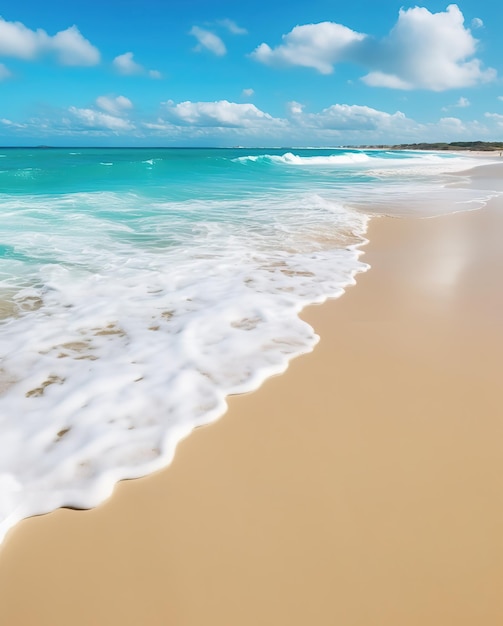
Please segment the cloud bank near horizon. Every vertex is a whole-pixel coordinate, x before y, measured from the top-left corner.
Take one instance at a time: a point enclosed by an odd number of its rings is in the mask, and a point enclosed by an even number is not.
[[[471,140],[476,133],[479,139],[492,140],[494,131],[503,128],[503,115],[489,111],[484,114],[485,122],[465,121],[453,116],[443,117],[433,123],[421,123],[398,111],[392,113],[367,106],[336,103],[315,112],[309,112],[304,104],[292,101],[285,105],[285,117],[275,117],[250,103],[238,103],[225,100],[209,102],[169,101],[160,104],[159,115],[155,118],[145,118],[136,110],[132,101],[125,96],[101,95],[88,107],[70,106],[53,120],[32,119],[29,123],[19,124],[5,118],[0,119],[0,127],[8,128],[21,136],[49,130],[58,137],[126,137],[138,139],[165,139],[175,144],[197,142],[201,145],[306,145],[319,146],[386,144],[429,141]]]

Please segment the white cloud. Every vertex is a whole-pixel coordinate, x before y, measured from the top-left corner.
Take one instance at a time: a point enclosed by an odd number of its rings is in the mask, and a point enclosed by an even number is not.
[[[436,91],[441,91],[451,88],[469,86],[495,79],[495,70],[482,70],[480,60],[472,58],[476,51],[477,43],[470,31],[464,27],[464,18],[457,5],[452,4],[447,7],[446,11],[433,14],[421,7],[400,10],[398,21],[386,39],[372,42],[368,49],[362,51],[364,63],[373,70],[362,80],[374,86],[391,86],[386,81],[397,79],[404,89],[420,88]]]
[[[1,118],[3,119],[0,119],[0,123],[1,123],[9,128],[16,129],[21,129],[26,128],[27,124],[23,124],[14,122],[11,120],[5,118]]]
[[[227,51],[224,42],[216,35],[210,31],[201,28],[197,26],[193,26],[190,32],[199,42],[195,49],[197,51],[201,51],[205,48],[217,56],[221,56],[225,55]]]
[[[112,63],[115,69],[121,74],[125,75],[129,75],[140,74],[144,72],[144,67],[135,61],[134,61],[132,52],[127,52],[114,58]]]
[[[128,120],[117,116],[87,108],[79,108],[72,106],[68,110],[79,124],[85,128],[95,130],[107,130],[115,132],[121,132],[133,130],[135,126]]]
[[[112,97],[106,96],[99,96],[96,100],[97,106],[106,112],[112,115],[118,116],[124,114],[124,112],[133,108],[133,104],[127,97],[123,96]]]
[[[502,101],[503,101],[503,96],[498,96],[498,99]]]
[[[470,101],[466,98],[464,97],[460,97],[457,102],[454,106],[461,108],[469,107],[471,105]]]
[[[379,71],[373,71],[361,79],[369,86],[376,87],[382,87],[405,90],[412,89],[411,83],[393,74],[389,74]]]
[[[284,43],[273,49],[264,42],[250,55],[259,62],[274,65],[293,65],[313,68],[323,74],[330,74],[337,63],[350,62],[363,66],[369,72],[361,79],[369,86],[399,89],[424,89],[436,91],[469,86],[496,79],[495,69],[482,69],[481,60],[474,58],[478,42],[464,25],[464,18],[457,5],[451,3],[444,12],[433,13],[421,7],[400,10],[398,20],[388,36],[380,40],[351,30],[343,25],[331,22],[297,26],[289,33],[283,36]]]
[[[161,118],[159,118],[154,122],[143,122],[142,125],[145,128],[149,130],[160,131],[167,131],[175,128],[173,125],[168,123]]]
[[[134,54],[129,51],[120,55],[119,55],[113,59],[112,64],[115,69],[119,74],[126,75],[146,75],[153,79],[158,79],[162,78],[162,74],[156,70],[148,70],[142,65],[134,60]]]
[[[239,26],[233,20],[229,19],[223,19],[217,21],[218,24],[226,28],[233,34],[240,35],[248,34],[246,29]]]
[[[342,25],[330,22],[322,22],[322,23],[297,26],[289,33],[283,36],[284,43],[273,49],[265,43],[260,44],[251,55],[255,59],[263,63],[271,65],[296,65],[313,68],[324,74],[329,74],[333,72],[333,67],[335,63],[350,59],[351,49],[357,42],[361,42],[366,36]]]
[[[471,24],[472,28],[476,29],[481,28],[484,26],[484,23],[482,19],[476,17],[472,19]]]
[[[89,65],[89,66],[98,64],[100,60],[100,53],[89,41],[84,38],[76,26],[73,26],[65,30],[59,32],[51,39],[51,47],[57,54],[60,63],[64,65],[74,66]]]
[[[176,104],[172,103],[165,103],[167,113],[172,123],[185,125],[207,127],[244,128],[259,127],[267,124],[281,122],[249,103],[236,103],[223,100],[214,102],[193,102],[187,101]]]
[[[0,80],[6,79],[7,78],[11,76],[11,72],[8,69],[4,64],[0,63]]]
[[[64,65],[86,66],[99,64],[100,60],[100,51],[84,38],[76,26],[71,27],[57,33],[51,37],[44,30],[40,29],[33,31],[20,22],[9,22],[0,17],[0,55],[13,57],[26,60],[34,59],[46,53],[55,53],[59,62]]]
[[[290,101],[292,102],[287,103],[287,109],[290,115],[300,115],[304,112],[305,105],[302,104],[295,101]]]
[[[255,91],[251,88],[246,88],[242,90],[242,96],[245,97],[249,97],[253,96],[254,92]]]
[[[466,128],[463,122],[459,118],[451,117],[446,117],[439,120],[438,125],[440,127],[445,131],[446,130],[457,133],[464,132]]]
[[[401,128],[409,127],[413,122],[407,118],[402,112],[398,111],[392,114],[377,110],[367,106],[343,104],[334,104],[327,108],[316,114],[304,114],[305,119],[304,122],[318,128],[335,130],[340,131],[388,131],[391,129],[397,130]],[[294,104],[299,108],[298,102]]]
[[[19,22],[9,22],[0,17],[0,54],[17,58],[26,59],[31,59],[37,56],[37,55],[47,43],[49,36],[42,30],[32,31]]]

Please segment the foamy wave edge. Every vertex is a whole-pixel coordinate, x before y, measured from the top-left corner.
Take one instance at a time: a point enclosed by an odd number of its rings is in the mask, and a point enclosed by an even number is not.
[[[251,155],[236,157],[233,161],[241,163],[261,163],[259,162],[293,165],[330,165],[353,164],[366,163],[371,160],[371,157],[364,153],[355,153],[349,152],[339,155],[317,156],[310,156],[304,157],[288,152],[282,155],[272,155],[268,154],[258,155]]]
[[[366,270],[370,267],[357,260],[362,253],[361,247],[366,243],[366,239],[360,235],[361,243],[347,246],[346,251],[352,252],[355,263],[354,269],[348,272],[343,283],[339,283],[336,289],[308,301],[298,300],[296,306],[290,306],[288,317],[299,335],[297,345],[287,347],[287,351],[281,360],[257,368],[245,382],[228,387],[222,386],[216,392],[217,402],[202,415],[191,422],[177,425],[169,424],[165,426],[157,456],[142,461],[135,466],[107,468],[97,475],[85,478],[85,484],[58,489],[48,485],[46,490],[38,488],[36,493],[30,493],[28,500],[15,505],[16,496],[24,488],[14,475],[4,474],[0,477],[0,508],[9,510],[7,515],[0,523],[0,543],[3,541],[8,531],[20,521],[28,517],[44,514],[62,507],[81,509],[94,508],[110,497],[118,481],[141,477],[168,466],[172,462],[177,444],[199,426],[210,423],[223,415],[227,408],[226,398],[230,395],[257,390],[267,378],[285,371],[292,358],[310,352],[319,340],[313,329],[299,318],[299,313],[308,305],[322,302],[328,299],[342,295],[347,286],[355,283],[355,275]],[[62,429],[58,434],[61,440],[67,435]],[[60,382],[56,380],[49,383],[56,387]],[[14,506],[9,507],[9,498]]]

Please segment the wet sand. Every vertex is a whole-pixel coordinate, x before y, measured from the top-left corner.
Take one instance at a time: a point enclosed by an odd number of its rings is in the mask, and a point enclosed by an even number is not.
[[[94,511],[62,511],[21,522],[8,536],[0,551],[0,624],[30,626],[87,625],[254,626],[500,626],[503,622],[503,423],[501,376],[503,361],[503,203],[493,203],[488,209],[427,220],[380,218],[372,221],[364,260],[373,266],[342,298],[307,310],[305,316],[323,338],[313,353],[293,360],[286,374],[267,381],[257,393],[231,398],[228,413],[215,424],[199,429],[179,446],[174,463],[166,470],[144,479],[120,483],[112,499]]]

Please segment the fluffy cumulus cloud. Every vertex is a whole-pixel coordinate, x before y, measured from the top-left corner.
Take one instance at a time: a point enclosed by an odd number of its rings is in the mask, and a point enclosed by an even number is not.
[[[128,75],[141,74],[144,70],[143,66],[136,62],[133,58],[133,52],[126,52],[126,53],[119,55],[115,57],[112,63],[115,69],[121,74]]]
[[[304,112],[305,105],[302,104],[295,101],[290,101],[292,102],[287,103],[287,109],[290,115],[294,116],[296,115],[300,115]]]
[[[475,85],[495,78],[495,70],[482,70],[480,59],[472,58],[476,52],[477,42],[473,37],[469,29],[464,27],[464,18],[457,5],[449,5],[445,12],[431,13],[425,8],[417,7],[400,11],[398,22],[385,40],[372,42],[368,49],[363,51],[363,59],[373,70],[363,79],[367,84],[375,86],[395,86],[406,89],[421,88],[436,91]]]
[[[356,44],[364,40],[366,35],[354,31],[340,24],[329,22],[322,23],[297,26],[289,33],[283,36],[283,43],[274,49],[264,42],[258,46],[251,56],[258,61],[270,65],[295,65],[313,68],[324,74],[331,74],[335,63],[351,60],[352,51]]]
[[[65,30],[59,32],[51,38],[51,47],[57,55],[59,62],[64,65],[76,66],[81,65],[94,65],[98,63],[100,59],[99,51],[84,38],[76,26],[73,26]]]
[[[455,117],[444,117],[434,122],[424,124],[408,117],[400,111],[392,113],[360,105],[336,104],[314,113],[305,112],[305,107],[297,103],[290,103],[291,119],[291,133],[298,130],[302,137],[307,137],[321,145],[332,143],[357,144],[389,144],[411,142],[436,141],[473,140],[482,139],[493,140],[499,123],[503,124],[503,115],[486,114],[486,125],[476,120],[463,121]]]
[[[53,53],[60,64],[74,66],[89,66],[98,64],[100,60],[100,53],[98,49],[85,39],[76,26],[72,26],[51,36],[41,29],[34,31],[19,22],[9,22],[0,17],[0,56],[7,56],[27,60],[31,60],[48,53]]]
[[[252,58],[260,62],[272,65],[295,65],[313,68],[323,74],[330,74],[337,63],[348,62],[363,66],[368,73],[361,79],[369,86],[403,89],[423,89],[436,91],[469,86],[496,79],[496,72],[492,69],[483,69],[481,61],[475,57],[478,42],[464,25],[463,15],[457,5],[452,4],[443,12],[433,13],[421,7],[400,10],[397,22],[386,38],[379,39],[354,31],[340,24],[329,22],[299,26],[283,37],[283,43],[274,48],[263,42],[252,54]]]
[[[198,43],[195,50],[199,52],[205,50],[209,51],[217,56],[223,56],[227,53],[226,47],[221,38],[212,32],[194,25],[189,33],[197,39]]]
[[[112,64],[114,68],[119,74],[126,75],[146,75],[154,79],[160,79],[162,76],[160,72],[156,70],[148,70],[142,65],[134,60],[134,54],[129,51],[120,55],[119,55],[113,59]]]
[[[438,125],[441,128],[457,134],[465,130],[465,125],[459,118],[453,117],[444,117],[439,120]]]
[[[156,132],[171,134],[174,128],[179,137],[218,137],[219,141],[227,136],[231,143],[239,136],[263,145],[264,138],[283,144],[294,142],[300,144],[308,141],[312,145],[328,145],[332,143],[383,143],[418,139],[421,135],[422,126],[399,111],[391,113],[359,105],[335,104],[320,111],[312,113],[307,111],[305,105],[298,102],[288,102],[287,107],[287,118],[274,117],[249,103],[236,103],[223,100],[215,102],[182,102],[177,104],[171,101],[164,103],[165,115],[154,122],[144,124],[144,128]]]
[[[471,103],[470,102],[466,97],[460,97],[456,103],[455,106],[460,108],[464,108],[469,107]]]
[[[375,131],[384,132],[405,130],[410,131],[417,126],[414,122],[406,117],[402,112],[398,111],[392,114],[369,107],[360,105],[334,104],[318,113],[305,113],[302,105],[295,103],[290,103],[291,114],[295,116],[298,123],[314,128],[337,131]]]
[[[45,46],[49,38],[46,32],[41,30],[33,31],[29,29],[20,22],[9,22],[0,17],[0,55],[13,57],[27,60],[35,58]]]
[[[176,104],[172,102],[165,103],[168,118],[173,124],[192,126],[205,127],[244,128],[263,127],[272,123],[280,122],[267,113],[263,112],[254,105],[249,103],[236,103],[223,100],[214,102],[195,102],[187,101]]]
[[[323,110],[319,116],[321,122],[323,127],[340,130],[374,130],[384,128],[398,127],[404,124],[407,120],[406,116],[400,111],[390,114],[367,106],[340,104],[335,104]]]
[[[99,96],[96,100],[96,104],[99,108],[108,113],[115,116],[122,115],[134,107],[132,103],[127,97],[121,95],[116,97],[104,96]]]
[[[79,108],[72,106],[68,110],[72,117],[69,124],[74,130],[79,130],[84,129],[88,130],[111,131],[114,133],[126,132],[134,129],[134,125],[128,119],[100,111],[88,108]]]

